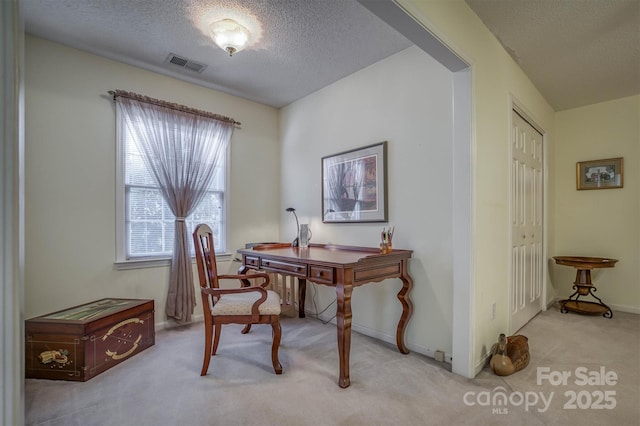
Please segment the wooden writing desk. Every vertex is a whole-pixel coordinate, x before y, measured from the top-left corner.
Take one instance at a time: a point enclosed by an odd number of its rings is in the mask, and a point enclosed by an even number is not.
[[[386,254],[380,254],[379,249],[331,245],[313,244],[306,248],[293,248],[289,243],[260,245],[238,251],[242,256],[242,265],[239,272],[244,273],[248,269],[262,270],[297,277],[299,282],[299,317],[304,317],[306,279],[318,284],[336,287],[337,307],[336,316],[339,360],[340,364],[339,386],[345,388],[350,385],[349,364],[352,313],[351,308],[351,297],[353,288],[371,282],[377,282],[390,278],[399,278],[403,284],[397,296],[404,308],[397,327],[396,341],[399,351],[405,354],[410,353],[404,342],[404,333],[413,309],[408,293],[414,283],[408,272],[408,259],[413,255],[411,250],[394,250]]]

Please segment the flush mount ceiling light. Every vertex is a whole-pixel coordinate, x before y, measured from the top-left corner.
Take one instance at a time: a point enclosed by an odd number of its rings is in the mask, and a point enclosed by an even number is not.
[[[228,52],[230,56],[246,47],[250,38],[250,34],[247,28],[246,28],[232,19],[224,19],[212,23],[209,27],[210,34],[213,40],[219,47]]]

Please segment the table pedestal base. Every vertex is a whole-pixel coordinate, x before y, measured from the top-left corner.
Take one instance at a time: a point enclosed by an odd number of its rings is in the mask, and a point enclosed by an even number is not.
[[[574,285],[573,288],[577,290],[567,299],[561,301],[560,313],[566,313],[570,311],[583,314],[592,315],[601,315],[606,318],[612,318],[613,314],[611,309],[599,298],[592,293],[598,290],[591,285]],[[598,302],[587,301],[579,300],[579,297],[589,295],[596,299]]]
[[[564,300],[560,302],[562,303],[561,310],[562,313],[566,313],[570,311],[590,315],[597,315],[602,314],[606,318],[612,318],[613,315],[611,310],[606,304],[602,304],[588,301],[568,300]]]

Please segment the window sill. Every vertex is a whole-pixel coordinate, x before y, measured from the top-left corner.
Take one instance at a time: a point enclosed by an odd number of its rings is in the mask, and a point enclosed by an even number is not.
[[[134,259],[119,261],[115,261],[114,266],[114,270],[127,270],[148,268],[167,267],[171,266],[171,258],[146,258],[144,259]],[[216,262],[233,260],[233,253],[220,253],[216,255]],[[193,265],[196,262],[195,257],[191,259]]]

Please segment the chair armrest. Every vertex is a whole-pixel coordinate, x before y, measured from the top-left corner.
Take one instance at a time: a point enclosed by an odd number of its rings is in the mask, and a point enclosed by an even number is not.
[[[248,287],[250,286],[245,284],[251,279],[261,278],[265,281],[257,285],[264,288],[269,285],[270,281],[270,277],[264,273],[255,273],[248,275],[245,274],[241,275],[218,275],[218,279],[236,279],[242,282],[244,287]]]
[[[267,297],[267,290],[262,287],[252,286],[254,287],[230,288],[226,289],[220,288],[201,288],[201,293],[210,295],[218,297],[224,294],[233,294],[253,292],[257,292],[261,294],[260,298],[255,301],[252,306],[251,310],[252,322],[258,322],[259,318],[259,306],[266,301]]]

